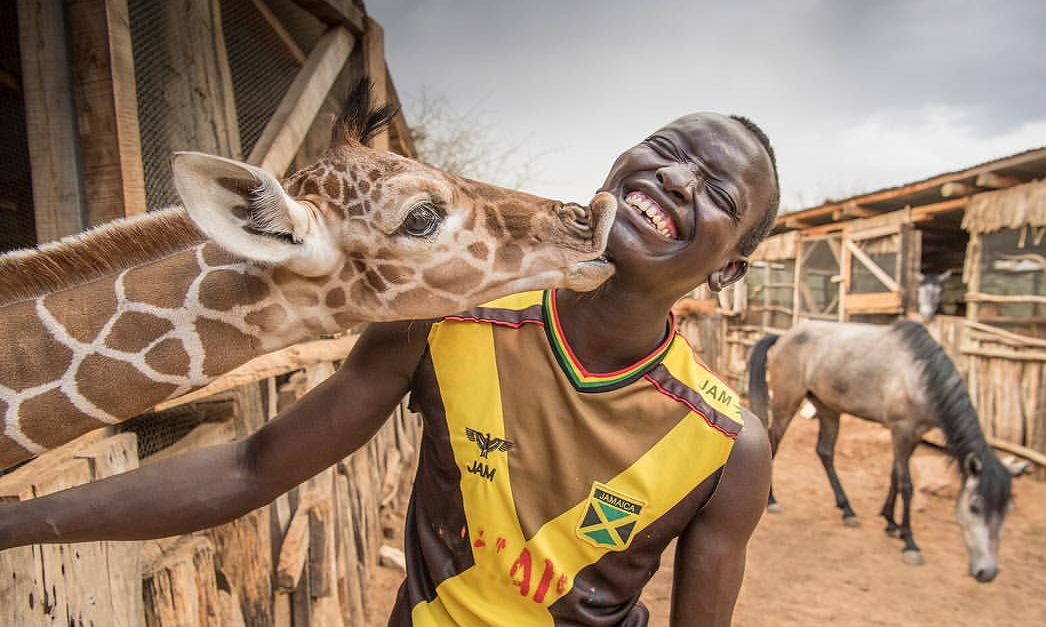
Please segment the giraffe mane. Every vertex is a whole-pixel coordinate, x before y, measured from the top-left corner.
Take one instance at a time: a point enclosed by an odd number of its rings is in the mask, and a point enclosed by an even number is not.
[[[365,76],[356,83],[348,97],[334,129],[331,145],[342,143],[366,143],[391,123],[399,108],[391,104],[375,107],[373,99],[373,84],[369,78]]]
[[[57,241],[44,244],[34,249],[19,250],[0,255],[0,306],[52,293],[180,252],[203,241],[204,237],[190,220],[183,208],[174,207],[140,216],[115,221]]]

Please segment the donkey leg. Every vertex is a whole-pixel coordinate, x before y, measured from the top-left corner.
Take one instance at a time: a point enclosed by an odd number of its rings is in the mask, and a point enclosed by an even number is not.
[[[768,431],[772,457],[775,458],[780,443],[794,415],[798,409],[803,397],[801,391],[795,391],[778,388],[774,388],[774,396],[771,402],[771,419]],[[771,513],[780,513],[782,509],[775,498],[772,483],[768,499],[767,511]]]
[[[891,476],[890,487],[884,504],[880,514],[884,518],[887,523],[885,529],[886,534],[893,537],[899,537],[899,528],[894,519],[894,515],[897,493],[897,473],[895,468],[891,466]]]
[[[894,465],[896,470],[898,487],[902,501],[902,518],[899,528],[900,537],[903,541],[902,556],[905,563],[911,565],[920,565],[924,562],[921,551],[914,541],[911,525],[910,510],[913,488],[909,468],[909,460],[914,450],[914,438],[907,432],[895,432],[893,437],[894,447]]]
[[[859,525],[859,520],[851,508],[834,466],[834,449],[836,445],[839,429],[840,413],[832,411],[820,403],[814,403],[819,421],[819,432],[816,451],[824,467],[834,494],[837,506],[842,512],[843,523],[854,528]]]

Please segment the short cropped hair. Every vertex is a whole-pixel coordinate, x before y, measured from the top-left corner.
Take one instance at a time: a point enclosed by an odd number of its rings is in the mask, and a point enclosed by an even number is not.
[[[773,227],[779,209],[780,195],[779,182],[775,152],[766,133],[757,125],[746,117],[732,114],[730,118],[737,121],[756,137],[767,153],[771,161],[773,176],[774,189],[769,202],[760,220],[746,233],[740,239],[738,245],[739,252],[745,256],[751,255],[756,248],[767,236]]]

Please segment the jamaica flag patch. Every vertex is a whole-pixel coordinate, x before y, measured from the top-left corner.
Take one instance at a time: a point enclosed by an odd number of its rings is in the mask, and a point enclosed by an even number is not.
[[[592,487],[584,512],[576,531],[579,537],[596,547],[617,551],[625,550],[629,546],[642,509],[647,503],[618,492],[601,483],[595,482]]]

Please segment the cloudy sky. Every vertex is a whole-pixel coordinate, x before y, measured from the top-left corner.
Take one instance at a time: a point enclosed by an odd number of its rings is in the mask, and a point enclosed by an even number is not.
[[[671,0],[525,0],[370,0],[367,10],[384,26],[388,64],[409,116],[423,96],[444,97],[457,114],[476,114],[493,144],[518,147],[519,161],[505,166],[529,168],[525,190],[566,200],[588,200],[617,154],[666,122],[688,112],[706,110],[748,115],[766,130],[777,149],[784,207],[795,208],[917,179],[1046,144],[1046,1],[802,0],[715,2]]]

